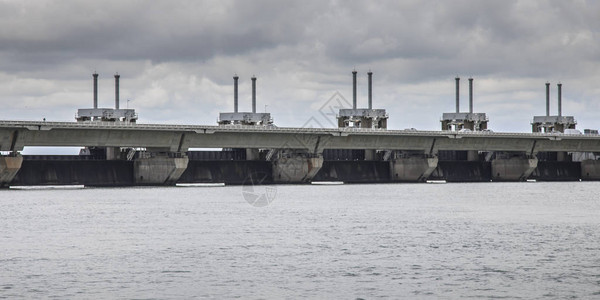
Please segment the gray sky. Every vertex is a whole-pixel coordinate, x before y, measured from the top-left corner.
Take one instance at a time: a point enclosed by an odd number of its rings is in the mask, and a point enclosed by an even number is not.
[[[454,111],[454,76],[461,76],[461,111],[468,110],[468,76],[475,77],[475,112],[487,112],[492,130],[529,132],[532,116],[545,114],[545,81],[551,82],[551,114],[557,114],[556,83],[563,82],[563,115],[574,115],[580,128],[600,128],[600,17],[600,1],[305,1],[0,1],[0,119],[73,121],[77,109],[92,107],[92,72],[99,72],[99,105],[111,108],[114,104],[114,73],[121,74],[121,107],[136,108],[141,123],[215,124],[219,112],[233,111],[233,73],[240,75],[240,111],[251,111],[250,76],[257,75],[258,110],[271,112],[277,126],[302,126],[313,117],[323,126],[332,127],[318,110],[338,91],[351,103],[353,68],[358,71],[358,107],[367,106],[367,71],[374,71],[374,107],[388,109],[390,129],[416,128],[426,130],[439,130],[441,113]]]

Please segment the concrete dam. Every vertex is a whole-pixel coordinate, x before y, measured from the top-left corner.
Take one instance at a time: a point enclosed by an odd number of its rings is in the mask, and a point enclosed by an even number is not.
[[[353,71],[353,107],[340,109],[338,116],[338,128],[291,128],[275,126],[269,113],[256,113],[256,78],[252,76],[252,112],[238,112],[238,75],[234,76],[234,111],[221,113],[217,125],[188,125],[138,124],[135,109],[119,109],[119,75],[115,75],[115,108],[98,108],[97,93],[97,74],[94,74],[94,108],[79,109],[75,122],[0,121],[0,186],[45,185],[125,186],[144,185],[174,185],[178,183],[273,184],[292,184],[331,181],[349,183],[425,182],[429,180],[452,182],[513,181],[539,180],[544,181],[600,180],[600,164],[597,159],[600,152],[600,137],[597,130],[586,130],[582,133],[576,130],[574,116],[561,116],[561,84],[558,84],[559,114],[552,117],[549,112],[549,83],[546,83],[546,115],[533,118],[531,133],[513,133],[493,132],[487,128],[488,118],[486,113],[473,113],[473,79],[469,78],[469,112],[459,112],[459,78],[456,78],[456,112],[442,114],[441,131],[397,130],[386,129],[388,116],[385,109],[372,109],[372,72],[368,73],[368,108],[358,108],[356,98],[356,71]],[[83,147],[79,155],[20,155],[26,146],[63,147]],[[196,148],[216,148],[220,151],[195,151]]]

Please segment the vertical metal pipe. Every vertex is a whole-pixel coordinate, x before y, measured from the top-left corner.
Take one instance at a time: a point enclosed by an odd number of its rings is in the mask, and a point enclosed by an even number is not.
[[[250,79],[252,79],[252,112],[255,113],[256,113],[256,77],[254,76]]]
[[[238,81],[239,77],[236,75],[235,74],[233,78],[234,80],[234,112],[237,113],[238,111]]]
[[[352,72],[353,76],[353,109],[356,109],[357,107],[357,80],[356,75],[357,77],[357,71],[355,70]]]
[[[549,116],[550,114],[550,84],[548,81],[546,84],[546,116]]]
[[[115,79],[115,109],[119,110],[119,101],[120,103],[119,96],[119,81],[120,75],[116,74],[114,75]]]
[[[456,113],[457,113],[461,112],[459,110],[459,84],[460,78],[458,77],[455,78],[456,86]]]
[[[368,73],[368,109],[372,109],[372,74],[373,74],[370,70]]]
[[[97,109],[98,107],[98,74],[95,72],[93,75],[93,105],[94,109]]]
[[[562,84],[560,83],[557,84],[558,88],[558,115],[559,117],[562,116]]]
[[[469,113],[473,113],[473,78],[469,78]]]

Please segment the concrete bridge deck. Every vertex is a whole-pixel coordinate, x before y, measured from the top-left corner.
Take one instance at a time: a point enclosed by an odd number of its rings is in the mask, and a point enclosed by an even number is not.
[[[477,132],[394,130],[347,128],[294,128],[286,127],[230,125],[220,126],[145,124],[121,122],[48,122],[26,121],[0,121],[0,151],[20,151],[26,146],[87,146],[110,147],[143,147],[162,151],[183,152],[191,148],[280,148],[303,149],[316,153],[321,153],[323,149],[366,149],[389,150],[421,150],[429,154],[434,154],[439,150],[517,151],[531,154],[546,151],[587,152],[600,152],[600,135],[567,134],[557,133],[510,133],[483,131]]]

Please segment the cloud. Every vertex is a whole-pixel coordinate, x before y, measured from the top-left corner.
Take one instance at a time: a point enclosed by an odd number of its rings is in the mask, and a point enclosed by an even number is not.
[[[113,73],[121,74],[121,106],[130,105],[138,110],[141,121],[214,124],[219,112],[232,110],[232,74],[240,74],[240,109],[250,110],[250,76],[258,76],[258,108],[270,111],[279,126],[302,126],[337,90],[351,101],[351,69],[359,70],[359,105],[366,104],[366,71],[374,70],[374,104],[388,110],[390,128],[438,129],[441,113],[453,110],[453,78],[473,76],[476,80],[476,108],[488,114],[493,129],[500,131],[528,131],[531,117],[543,112],[544,94],[543,84],[547,81],[564,83],[564,112],[575,113],[580,125],[597,129],[600,124],[593,112],[598,110],[600,90],[597,86],[599,62],[600,3],[592,1],[480,1],[461,0],[449,2],[429,1],[168,1],[36,2],[0,1],[0,89],[1,119],[24,118],[72,119],[76,109],[91,106],[91,72],[100,72],[100,101],[103,106],[113,106]]]

